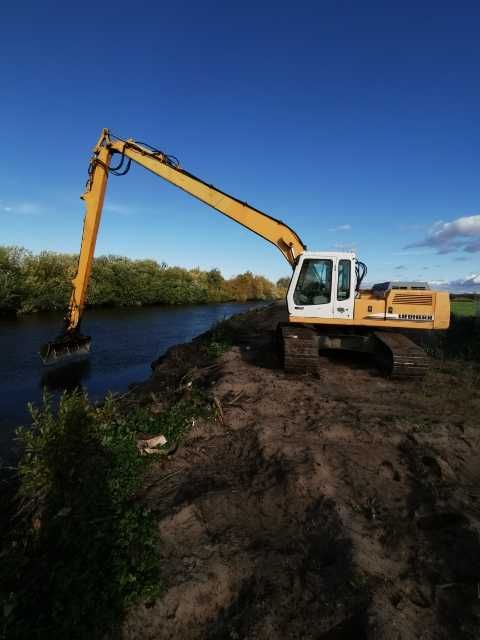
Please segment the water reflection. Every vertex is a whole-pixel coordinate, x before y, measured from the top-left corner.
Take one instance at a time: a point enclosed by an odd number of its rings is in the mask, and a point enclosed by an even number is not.
[[[84,359],[62,364],[43,371],[39,382],[42,389],[45,387],[51,391],[62,391],[64,390],[71,391],[77,388],[82,388],[82,382],[86,382],[89,378],[91,374],[91,363],[89,358]]]

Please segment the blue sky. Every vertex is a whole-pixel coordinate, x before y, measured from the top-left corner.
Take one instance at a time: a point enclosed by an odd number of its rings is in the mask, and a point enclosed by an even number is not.
[[[459,282],[480,274],[480,46],[480,5],[476,2],[248,2],[55,2],[12,2],[3,7],[0,30],[1,124],[0,181],[0,244],[20,244],[32,250],[78,251],[84,209],[79,197],[85,180],[90,151],[103,126],[122,136],[145,141],[177,156],[184,168],[291,225],[311,250],[354,248],[369,267],[369,280],[412,279]],[[249,269],[275,279],[290,272],[287,264],[274,247],[137,166],[126,177],[111,177],[96,252],[151,258],[188,267],[219,268],[228,276]]]

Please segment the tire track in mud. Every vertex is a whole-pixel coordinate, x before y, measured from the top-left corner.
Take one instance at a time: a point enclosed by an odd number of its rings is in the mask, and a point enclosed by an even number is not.
[[[454,638],[461,640],[475,640],[480,637],[480,541],[479,532],[466,513],[465,504],[459,503],[455,495],[456,483],[444,477],[442,469],[445,465],[430,448],[418,444],[414,438],[408,438],[398,447],[409,472],[410,493],[407,499],[411,524],[416,532],[416,545],[412,548],[409,560],[409,571],[416,585],[412,594],[414,603],[421,607],[434,607],[433,637],[443,640]]]

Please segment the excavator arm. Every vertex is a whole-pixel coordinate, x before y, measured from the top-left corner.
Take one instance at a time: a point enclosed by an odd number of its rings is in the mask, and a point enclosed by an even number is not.
[[[275,245],[293,268],[298,258],[306,249],[298,235],[284,223],[264,213],[207,183],[181,168],[177,160],[161,151],[132,139],[124,140],[113,135],[104,128],[94,149],[89,168],[89,177],[82,197],[86,205],[83,233],[77,273],[72,282],[73,288],[63,330],[56,340],[43,345],[40,353],[44,364],[50,364],[70,355],[89,352],[91,339],[80,334],[80,323],[84,308],[102,210],[109,174],[124,175],[128,170],[132,161],[140,165],[230,218]],[[117,166],[112,166],[112,158],[118,155],[122,158]]]

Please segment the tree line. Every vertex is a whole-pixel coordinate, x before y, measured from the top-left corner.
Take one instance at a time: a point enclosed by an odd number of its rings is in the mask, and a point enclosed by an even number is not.
[[[158,304],[192,304],[235,301],[272,300],[285,296],[285,278],[273,283],[263,276],[255,275],[249,271],[226,280],[218,269],[207,271],[170,266],[149,259],[135,260],[120,256],[109,255],[95,258],[87,296],[87,306],[134,306]],[[71,291],[71,281],[77,270],[78,255],[43,251],[36,255],[21,247],[0,246],[0,312],[25,313],[50,310],[63,310],[67,306]]]

